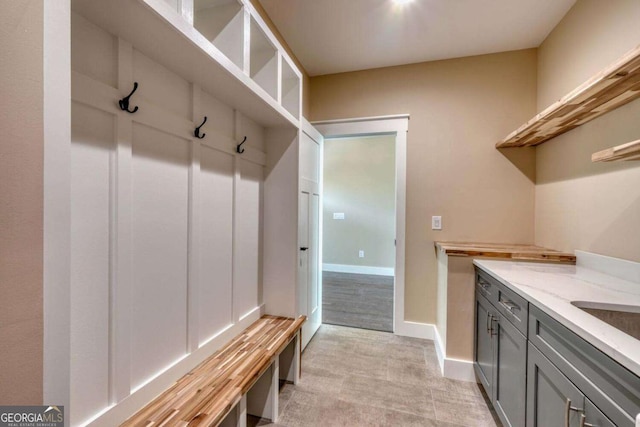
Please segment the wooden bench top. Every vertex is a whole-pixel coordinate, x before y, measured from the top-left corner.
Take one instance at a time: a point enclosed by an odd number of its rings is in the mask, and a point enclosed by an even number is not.
[[[276,355],[280,353],[301,327],[307,317],[301,316],[297,319],[265,315],[254,323],[222,348],[180,379],[171,387],[152,401],[122,424],[127,427],[150,426],[217,426],[239,401],[242,397],[269,367]]]

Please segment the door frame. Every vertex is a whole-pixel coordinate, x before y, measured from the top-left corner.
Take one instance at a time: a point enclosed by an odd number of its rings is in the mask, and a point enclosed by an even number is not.
[[[311,122],[315,127],[325,138],[335,138],[395,134],[396,213],[396,247],[394,273],[394,296],[393,327],[394,335],[419,336],[423,335],[415,323],[405,321],[404,315],[405,283],[405,257],[406,203],[406,151],[408,126],[410,115],[406,114],[346,119]]]

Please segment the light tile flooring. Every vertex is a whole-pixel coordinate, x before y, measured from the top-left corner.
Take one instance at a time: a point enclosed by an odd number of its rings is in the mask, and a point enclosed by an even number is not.
[[[389,333],[328,325],[322,326],[303,354],[302,362],[303,366],[302,377],[298,385],[285,385],[280,396],[280,417],[277,424],[260,423],[261,425],[294,427],[313,426],[408,426],[446,427],[463,426],[501,426],[496,416],[490,409],[480,388],[476,384],[445,379],[439,373],[434,345],[431,341],[396,336]]]

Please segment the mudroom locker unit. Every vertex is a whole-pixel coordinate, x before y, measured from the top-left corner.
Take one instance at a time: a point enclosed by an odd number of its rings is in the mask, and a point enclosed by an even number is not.
[[[248,0],[116,0],[72,0],[45,6],[45,19],[52,34],[45,47],[45,76],[57,83],[45,89],[45,99],[58,99],[44,105],[51,117],[45,153],[45,264],[52,266],[45,273],[45,401],[65,403],[71,425],[112,425],[126,418],[265,313],[292,317],[318,311],[318,279],[305,267],[304,289],[298,288],[301,268],[311,254],[318,263],[318,249],[301,255],[299,245],[299,193],[301,165],[317,165],[322,137],[301,117],[302,75]],[[320,324],[305,324],[306,342]],[[319,218],[316,211],[310,234],[316,237]],[[299,149],[302,140],[313,149]]]

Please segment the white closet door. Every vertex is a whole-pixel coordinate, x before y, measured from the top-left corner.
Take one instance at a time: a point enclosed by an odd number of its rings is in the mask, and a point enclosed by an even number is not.
[[[199,305],[199,341],[201,345],[221,330],[233,322],[232,304],[233,278],[233,197],[234,175],[234,156],[211,148],[201,146],[201,233]]]
[[[114,150],[114,116],[88,106],[74,102],[72,108],[71,179],[71,387],[71,397],[74,407],[71,422],[78,425],[109,405],[109,312],[110,290],[110,261],[111,163]]]
[[[300,249],[299,253],[298,290],[298,305],[299,313],[307,316],[307,320],[303,326],[302,335],[302,346],[305,347],[319,328],[322,320],[322,297],[320,262],[320,192],[320,141],[316,141],[305,133],[301,133],[300,144],[300,170],[299,219],[299,229],[298,236]]]
[[[187,252],[189,173],[190,150],[188,141],[142,125],[134,124],[133,139],[133,281],[132,297],[131,364],[132,385],[134,389],[186,354],[187,332]]]

